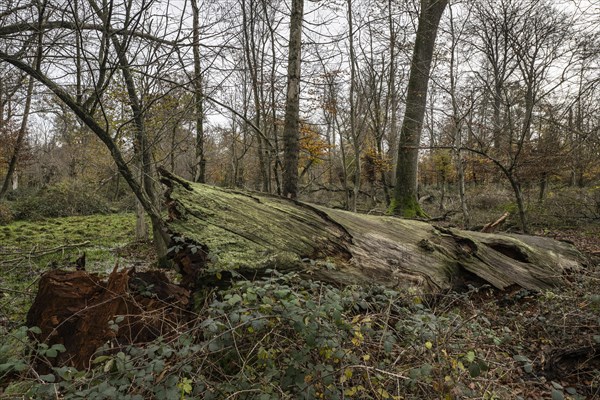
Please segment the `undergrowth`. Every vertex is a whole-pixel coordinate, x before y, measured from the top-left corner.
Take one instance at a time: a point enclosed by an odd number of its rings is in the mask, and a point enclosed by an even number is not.
[[[209,292],[189,322],[177,328],[178,334],[143,345],[108,343],[96,353],[88,372],[60,366],[41,375],[32,369],[28,354],[43,358],[54,358],[62,349],[60,345],[52,348],[27,340],[26,328],[15,329],[7,336],[20,345],[0,348],[0,378],[6,386],[3,398],[124,399],[419,399],[585,399],[600,395],[598,370],[573,370],[571,375],[551,376],[543,361],[553,350],[600,341],[600,328],[597,316],[600,299],[582,293],[598,293],[600,272],[591,268],[585,274],[575,277],[569,287],[541,293],[518,290],[500,293],[488,288],[470,288],[467,292],[425,297],[378,287],[362,288],[356,287],[336,288],[317,282],[302,280],[295,275],[280,275],[274,271],[271,278],[253,282],[241,281],[227,289]],[[112,329],[127,329],[118,316],[111,324]]]

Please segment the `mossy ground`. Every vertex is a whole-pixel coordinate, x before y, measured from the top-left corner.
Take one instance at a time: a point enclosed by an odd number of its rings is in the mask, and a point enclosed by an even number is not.
[[[0,227],[0,304],[0,326],[23,323],[24,316],[35,295],[39,276],[51,267],[68,268],[84,251],[86,254],[86,270],[93,272],[104,273],[113,268],[117,261],[122,266],[134,264],[152,263],[154,257],[150,245],[146,243],[133,243],[135,239],[135,215],[130,213],[52,218],[36,221],[18,221]]]

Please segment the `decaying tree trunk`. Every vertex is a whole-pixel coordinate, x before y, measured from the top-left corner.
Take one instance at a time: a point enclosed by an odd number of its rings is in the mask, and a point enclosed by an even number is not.
[[[528,289],[538,290],[561,284],[564,271],[580,269],[584,258],[572,245],[547,238],[522,235],[491,234],[442,228],[423,222],[384,216],[369,216],[307,204],[277,197],[233,191],[186,182],[162,170],[162,181],[168,186],[167,197],[170,213],[167,225],[173,238],[171,252],[187,284],[210,285],[235,273],[252,277],[267,273],[268,269],[297,272],[305,276],[338,284],[380,284],[395,287],[415,286],[427,291],[447,290],[463,283],[465,279],[487,282],[497,288],[502,289],[515,284]]]
[[[103,352],[109,352],[132,343],[145,343],[153,340],[160,336],[167,337],[178,334],[176,328],[187,320],[186,310],[189,304],[190,292],[170,282],[164,273],[158,271],[138,272],[132,269],[120,271],[116,267],[105,282],[98,275],[80,271],[52,270],[42,275],[35,300],[27,315],[27,326],[37,326],[41,332],[35,335],[37,340],[48,345],[63,344],[66,350],[53,359],[37,358],[36,363],[37,371],[48,371],[51,366],[73,366],[79,369],[88,368],[95,357],[104,353],[97,350],[107,343],[112,345]]]

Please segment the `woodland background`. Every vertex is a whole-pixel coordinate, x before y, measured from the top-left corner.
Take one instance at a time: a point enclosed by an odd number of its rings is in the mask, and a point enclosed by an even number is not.
[[[600,3],[595,0],[326,0],[305,2],[301,0],[8,0],[0,2],[0,334],[0,398],[130,399],[163,398],[200,399],[365,398],[380,399],[584,399],[600,397],[600,285],[600,102]],[[503,291],[466,280],[461,290],[430,294],[375,285],[339,287],[276,271],[251,282],[238,277],[197,291],[165,306],[155,292],[181,279],[173,272],[146,272],[181,243],[165,237],[163,191],[156,171],[161,168],[190,181],[290,197],[339,209],[379,215],[389,213],[428,220],[441,229],[456,227],[477,230],[508,212],[502,230],[542,235],[574,243],[587,259],[584,267],[560,277],[561,285],[540,292],[512,286]],[[120,295],[132,304],[161,306],[146,312],[117,315],[95,330],[110,336],[78,370],[68,363],[65,345],[39,341],[40,327],[26,326],[26,314],[35,299],[42,276],[75,276],[126,277],[131,266],[154,283],[132,280]],[[424,10],[442,9],[430,73],[411,62]],[[407,142],[402,132],[407,113],[409,77],[416,71],[428,79],[423,126]],[[415,170],[414,209],[396,211],[399,176]],[[128,337],[141,314],[153,338],[137,342]],[[408,165],[398,161],[402,148],[417,155]],[[87,256],[86,271],[74,271],[83,253]]]
[[[134,32],[124,37],[121,49],[129,59],[133,90],[144,125],[143,139],[137,136],[131,95],[120,69],[116,49],[102,45],[109,36],[88,27],[96,22],[93,3],[77,2],[65,8],[54,2],[9,2],[1,11],[5,51],[41,72],[87,108],[85,112],[99,122],[129,166],[142,165],[139,155],[187,179],[272,193],[282,193],[282,140],[286,94],[289,3],[276,1],[196,2],[176,3],[149,2],[102,5],[111,8],[110,25]],[[419,160],[419,193],[444,210],[456,212],[460,225],[471,226],[470,210],[478,206],[533,210],[559,194],[560,213],[568,218],[598,218],[599,141],[597,92],[598,74],[598,8],[593,2],[503,1],[464,1],[449,5],[441,21],[433,62]],[[353,210],[386,210],[395,179],[398,143],[419,4],[411,2],[358,1],[306,3],[302,41],[299,171],[301,198]],[[129,191],[104,143],[54,93],[8,62],[3,62],[0,84],[0,176],[6,176],[0,197],[33,204],[9,206],[3,202],[4,215],[48,214],[42,207],[60,206],[52,214],[86,213],[134,206]],[[56,24],[36,39],[32,26],[40,15]],[[86,209],[72,210],[63,202],[93,196]],[[35,201],[36,196],[63,191],[61,201]],[[582,205],[578,212],[568,207]],[[524,217],[520,228],[528,228]]]

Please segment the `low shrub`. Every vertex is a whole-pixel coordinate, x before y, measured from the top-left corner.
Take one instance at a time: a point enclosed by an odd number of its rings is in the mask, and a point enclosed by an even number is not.
[[[14,213],[11,206],[9,202],[1,201],[0,202],[0,225],[6,225],[13,221],[14,219]]]
[[[26,197],[22,197],[15,201],[14,211],[16,219],[35,219],[81,215],[89,215],[99,213],[105,213],[109,211],[109,205],[105,198],[98,194],[92,184],[76,181],[63,181],[40,190],[37,194]]]
[[[468,384],[488,368],[477,352],[444,344],[450,332],[457,333],[466,323],[459,315],[437,316],[415,296],[380,287],[338,289],[318,282],[304,281],[293,275],[283,275],[273,272],[273,278],[254,282],[242,281],[227,289],[210,293],[197,307],[197,317],[188,325],[180,327],[180,335],[172,338],[162,337],[150,344],[133,346],[111,343],[98,351],[90,371],[79,371],[65,367],[54,368],[24,390],[20,385],[12,388],[27,397],[48,398],[60,395],[63,399],[172,399],[222,399],[226,398],[271,399],[329,399],[348,398],[417,399],[434,397],[433,385],[446,382],[447,387],[437,387],[436,392],[449,394],[450,388],[469,394]],[[38,357],[55,357],[63,348],[31,344]],[[13,370],[24,367],[20,360],[12,360],[4,366]],[[124,318],[118,316],[111,324],[111,329],[129,329],[120,325]],[[443,362],[437,360],[443,352]],[[445,345],[443,351],[436,348]]]

